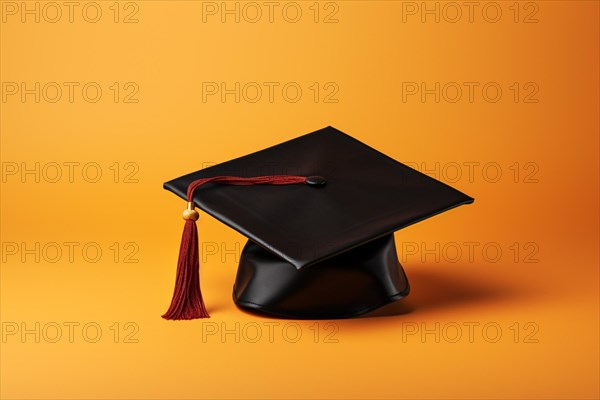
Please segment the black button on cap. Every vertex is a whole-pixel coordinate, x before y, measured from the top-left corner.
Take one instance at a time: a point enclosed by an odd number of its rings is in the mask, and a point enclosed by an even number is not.
[[[306,178],[306,184],[312,186],[317,187],[321,187],[325,186],[327,182],[325,178],[321,176],[310,176]]]

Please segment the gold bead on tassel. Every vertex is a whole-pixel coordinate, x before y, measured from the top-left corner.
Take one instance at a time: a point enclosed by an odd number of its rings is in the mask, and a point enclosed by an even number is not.
[[[191,220],[195,221],[199,219],[199,214],[195,209],[194,203],[192,202],[188,202],[188,205],[186,210],[184,210],[183,215],[183,219],[186,220]]]

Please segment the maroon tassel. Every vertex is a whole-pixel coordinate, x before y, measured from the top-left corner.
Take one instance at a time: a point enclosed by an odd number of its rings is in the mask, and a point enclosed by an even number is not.
[[[210,317],[205,307],[200,289],[199,270],[199,252],[197,226],[195,221],[199,218],[199,214],[194,208],[193,198],[195,190],[200,186],[208,182],[220,183],[231,185],[283,185],[305,183],[307,177],[282,175],[283,176],[265,176],[248,178],[224,176],[200,179],[193,182],[188,186],[188,208],[184,211],[183,216],[185,223],[179,255],[175,286],[172,301],[168,310],[162,317],[168,320],[185,320]]]
[[[195,220],[190,218],[186,220],[181,243],[178,262],[175,287],[171,304],[168,310],[162,317],[169,320],[185,320],[201,318],[208,318],[209,316],[204,304],[200,288],[199,275],[199,252],[197,226]]]

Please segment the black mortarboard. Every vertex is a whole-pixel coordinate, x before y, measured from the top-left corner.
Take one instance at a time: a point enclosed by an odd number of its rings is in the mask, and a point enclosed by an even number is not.
[[[180,253],[175,290],[171,306],[163,317],[169,319],[187,319],[208,317],[199,288],[198,243],[195,221],[198,217],[196,206],[250,239],[242,252],[233,292],[234,302],[241,307],[280,316],[311,319],[351,317],[370,311],[407,295],[410,287],[396,255],[393,232],[454,207],[473,202],[472,198],[389,157],[332,127],[328,127],[258,152],[189,174],[165,183],[164,188],[191,202],[183,215],[186,222]]]

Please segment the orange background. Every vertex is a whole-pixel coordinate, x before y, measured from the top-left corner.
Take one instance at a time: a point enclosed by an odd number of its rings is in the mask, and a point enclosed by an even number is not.
[[[233,16],[202,15],[213,2],[159,1],[118,2],[118,22],[114,22],[114,1],[96,1],[103,13],[98,23],[84,21],[81,12],[87,2],[78,3],[72,23],[64,6],[62,18],[53,24],[54,11],[41,1],[39,24],[29,14],[21,21],[22,2],[1,2],[1,147],[3,179],[1,197],[1,398],[599,398],[598,208],[599,4],[593,1],[476,2],[472,23],[464,5],[457,23],[452,3],[377,1],[297,2],[303,16],[294,24],[283,17],[294,18],[295,5],[278,2],[271,23],[264,5],[262,19],[252,24],[249,7],[236,23]],[[244,244],[244,237],[206,216],[199,221],[200,239],[208,252],[202,265],[203,293],[213,319],[171,323],[160,318],[170,301],[185,203],[162,189],[162,182],[206,166],[253,152],[331,124],[400,161],[424,166],[432,175],[476,198],[475,202],[396,233],[399,253],[413,290],[407,299],[365,318],[333,321],[285,321],[252,315],[238,310],[230,299],[237,257],[226,252]],[[233,95],[203,97],[203,82],[225,82],[230,88],[252,82],[298,83],[303,97],[293,104],[276,91],[272,103],[265,92],[255,104],[248,101],[253,91],[236,103]],[[10,94],[13,82],[44,86],[49,82],[95,82],[104,90],[98,103],[86,102],[78,88],[71,103],[66,90],[55,104],[51,84],[36,103],[33,95]],[[440,84],[440,102],[433,96],[407,95],[405,82]],[[87,182],[80,169],[89,162],[103,173],[98,183]],[[491,81],[503,91],[497,103],[483,97],[481,88]],[[97,263],[81,253],[83,245],[103,250]],[[233,334],[205,336],[208,328],[238,330],[239,343]],[[94,331],[81,332],[85,324],[102,329],[102,336],[93,344]],[[63,163],[79,163],[71,183]],[[34,168],[39,162],[40,176],[19,174],[22,167]],[[422,12],[422,7],[439,8],[440,21]],[[288,328],[302,333],[297,343],[281,332]],[[471,102],[463,82],[478,82]],[[54,163],[62,166],[62,178],[52,183]],[[77,242],[72,259],[65,252],[65,242]],[[323,101],[332,88],[338,88],[334,104]],[[465,89],[456,103],[453,82]],[[136,103],[123,102],[134,86]],[[276,323],[271,344],[266,323]],[[502,10],[498,22],[493,20],[496,4]],[[113,82],[122,87],[115,103]],[[257,325],[264,335],[252,343]],[[66,326],[77,324],[71,341]],[[466,254],[470,242],[475,242],[473,257]],[[22,244],[35,253],[22,255]],[[131,12],[136,23],[123,22]],[[314,81],[321,87],[314,100]],[[323,22],[331,12],[336,22]]]

